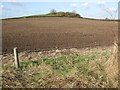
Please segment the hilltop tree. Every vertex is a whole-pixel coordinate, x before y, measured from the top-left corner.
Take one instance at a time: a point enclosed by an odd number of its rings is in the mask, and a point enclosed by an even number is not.
[[[52,14],[56,14],[56,10],[55,9],[51,9],[50,12]]]
[[[72,13],[76,14],[76,11],[74,10],[73,9]]]

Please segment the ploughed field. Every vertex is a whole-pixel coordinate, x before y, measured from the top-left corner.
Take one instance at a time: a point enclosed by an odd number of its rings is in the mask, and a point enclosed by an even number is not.
[[[118,29],[117,25],[118,23],[114,21],[106,21],[92,20],[77,18],[70,18],[52,17],[42,17],[38,18],[32,18],[14,19],[4,20],[2,21],[3,25],[3,32],[2,30],[3,36],[3,52],[7,53],[11,53],[13,48],[16,47],[18,47],[20,51],[30,50],[30,51],[49,50],[54,49],[73,48],[83,48],[88,47],[105,46],[109,46],[113,44],[115,39],[117,36],[117,29]]]

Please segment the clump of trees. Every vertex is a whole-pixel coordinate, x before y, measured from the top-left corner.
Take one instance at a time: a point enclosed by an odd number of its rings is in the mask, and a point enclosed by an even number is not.
[[[57,11],[53,9],[49,12],[51,13],[48,13],[48,15],[52,15],[60,17],[81,17],[80,14],[76,13],[75,11],[71,12],[57,12]]]

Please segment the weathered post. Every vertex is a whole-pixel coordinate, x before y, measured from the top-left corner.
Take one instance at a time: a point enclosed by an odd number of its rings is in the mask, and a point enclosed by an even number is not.
[[[14,53],[15,65],[17,69],[20,67],[18,55],[18,50],[16,46],[14,49]]]

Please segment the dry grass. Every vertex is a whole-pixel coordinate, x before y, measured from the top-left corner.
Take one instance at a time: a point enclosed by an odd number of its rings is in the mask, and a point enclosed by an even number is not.
[[[114,86],[114,87],[118,85],[119,82],[117,81],[116,83],[115,80],[118,80],[119,69],[118,66],[119,65],[118,62],[119,62],[118,59],[118,46],[115,42],[114,45],[112,49],[112,53],[109,59],[105,64],[106,66],[106,70],[107,76],[110,81],[110,84]]]
[[[12,53],[11,55],[7,55],[3,57],[3,71],[4,69],[3,76],[3,87],[16,88],[14,87],[20,88],[24,87],[29,88],[117,88],[118,86],[118,66],[117,55],[118,47],[114,45],[113,46],[102,48],[100,48],[102,47],[89,49],[90,48],[82,49],[72,49],[56,50],[40,52],[34,52],[26,53],[28,52],[23,52],[19,54],[20,58],[21,69],[20,70],[16,70],[13,63],[14,59]]]

